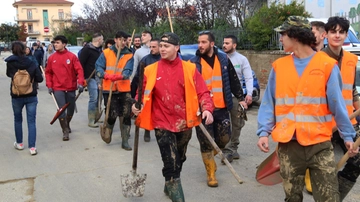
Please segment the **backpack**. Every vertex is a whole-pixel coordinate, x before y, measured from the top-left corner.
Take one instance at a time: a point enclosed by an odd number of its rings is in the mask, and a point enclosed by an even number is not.
[[[12,81],[12,88],[11,86],[12,93],[18,96],[22,95],[26,95],[32,93],[33,91],[32,83],[30,75],[27,70],[21,70],[19,69],[15,74]]]

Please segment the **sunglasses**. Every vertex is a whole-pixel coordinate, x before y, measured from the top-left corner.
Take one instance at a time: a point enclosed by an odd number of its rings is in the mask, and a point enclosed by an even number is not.
[[[201,31],[198,33],[199,35],[206,34],[212,33],[208,30],[204,30],[206,31]]]

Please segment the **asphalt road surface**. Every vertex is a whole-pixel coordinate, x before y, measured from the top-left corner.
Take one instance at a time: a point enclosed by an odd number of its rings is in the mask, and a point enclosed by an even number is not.
[[[87,111],[88,93],[84,92],[77,101],[78,112],[74,116],[71,122],[72,133],[68,142],[63,142],[61,129],[58,120],[52,125],[48,124],[56,112],[56,107],[44,83],[40,84],[38,97],[37,122],[37,139],[36,146],[39,153],[35,156],[31,156],[28,149],[20,151],[14,149],[13,144],[15,140],[11,102],[9,91],[10,79],[6,77],[6,64],[0,60],[0,83],[1,103],[0,112],[1,116],[0,127],[1,131],[0,140],[0,202],[73,202],[115,202],[119,201],[124,202],[130,201],[143,202],[163,202],[170,201],[163,192],[164,180],[161,170],[162,164],[160,153],[154,137],[154,132],[151,132],[151,142],[146,144],[143,140],[143,130],[140,131],[138,166],[138,174],[146,173],[147,177],[144,196],[140,198],[123,198],[120,178],[120,174],[130,174],[132,162],[132,151],[121,150],[121,140],[119,127],[117,121],[113,134],[113,139],[110,144],[106,144],[100,139],[99,128],[94,129],[87,126]],[[191,202],[247,201],[276,202],[285,200],[282,185],[266,186],[259,184],[255,179],[256,167],[270,154],[265,154],[259,151],[256,145],[258,139],[256,135],[258,106],[254,106],[248,112],[248,120],[242,131],[240,139],[240,147],[238,151],[241,156],[241,160],[236,160],[231,164],[244,182],[240,185],[232,175],[227,167],[221,164],[218,156],[216,160],[218,166],[216,174],[220,186],[216,188],[209,188],[206,183],[206,172],[201,158],[198,141],[194,132],[187,151],[187,159],[184,164],[181,179],[186,201]],[[360,185],[356,184],[354,188],[345,201],[352,202],[360,201]],[[25,108],[23,114],[24,119],[23,128],[25,145],[27,148],[27,130]],[[313,201],[312,196],[304,192],[304,201]],[[134,135],[134,128],[132,126],[130,144],[133,145]],[[0,59],[9,56],[9,52],[3,52]],[[271,150],[275,150],[275,144],[271,143]]]

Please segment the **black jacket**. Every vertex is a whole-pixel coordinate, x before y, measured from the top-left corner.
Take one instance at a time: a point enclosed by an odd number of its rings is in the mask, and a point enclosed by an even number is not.
[[[84,71],[84,77],[85,79],[89,78],[91,74],[94,70],[95,68],[95,64],[98,58],[101,54],[102,52],[102,48],[100,47],[98,48],[93,45],[90,42],[90,44],[85,46],[81,51],[79,58],[79,59]],[[91,77],[94,78],[95,78],[95,74]]]
[[[26,97],[35,96],[37,95],[37,83],[39,83],[43,81],[43,77],[41,71],[40,73],[40,69],[36,66],[35,62],[30,60],[29,58],[24,55],[25,56],[18,56],[12,55],[5,59],[5,62],[7,62],[7,66],[6,75],[12,79],[13,81],[13,77],[18,70],[22,70],[26,69],[30,75],[32,81],[33,80],[34,81],[32,87],[33,85],[33,92],[27,95],[22,95],[18,96],[16,95],[11,92],[11,82],[10,85],[10,95],[14,98]]]
[[[33,55],[36,60],[38,64],[38,66],[42,65],[43,57],[44,57],[44,53],[42,48],[39,48],[35,50]]]
[[[214,53],[218,58],[220,62],[222,75],[223,89],[224,99],[228,110],[231,110],[233,106],[232,98],[232,94],[240,101],[244,101],[243,90],[238,77],[234,68],[230,60],[225,53],[220,53],[216,47],[214,47]],[[194,63],[195,63],[197,68],[200,73],[202,73],[201,60],[202,55],[200,53],[198,49],[195,56],[189,60]]]

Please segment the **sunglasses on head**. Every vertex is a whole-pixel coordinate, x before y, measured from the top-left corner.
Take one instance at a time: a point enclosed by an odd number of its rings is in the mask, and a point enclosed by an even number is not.
[[[199,35],[206,34],[212,33],[208,30],[204,30],[206,31],[201,31],[200,30]]]

